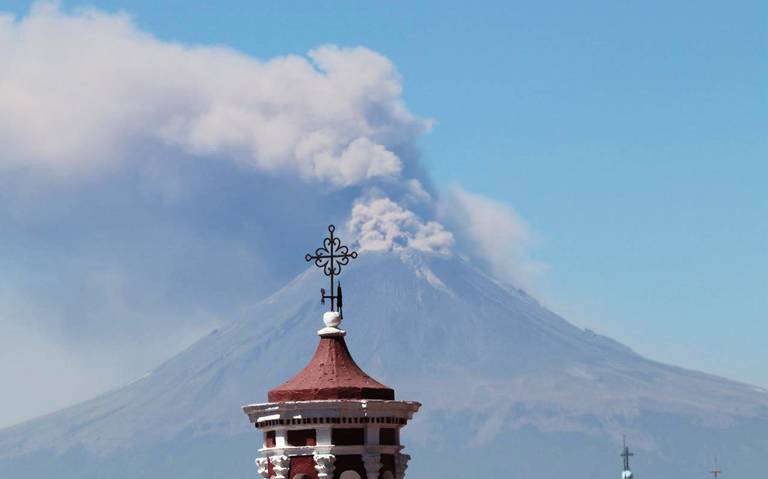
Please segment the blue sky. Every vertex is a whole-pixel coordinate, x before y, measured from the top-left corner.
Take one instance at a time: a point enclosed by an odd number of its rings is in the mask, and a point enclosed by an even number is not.
[[[200,2],[188,1],[87,2],[105,12],[128,11],[139,28],[166,42],[225,45],[262,60],[289,54],[302,55],[320,45],[363,46],[389,58],[402,76],[403,98],[410,112],[435,121],[432,131],[415,139],[436,191],[445,192],[456,186],[510,205],[527,224],[532,234],[526,254],[547,268],[535,281],[534,291],[547,304],[573,322],[614,337],[652,358],[768,386],[766,336],[768,332],[768,140],[767,4],[761,2],[489,2],[474,5],[465,2]],[[1,9],[23,15],[29,10],[30,2],[9,1]],[[64,1],[62,9],[71,12],[84,3]],[[176,221],[170,215],[156,221]]]

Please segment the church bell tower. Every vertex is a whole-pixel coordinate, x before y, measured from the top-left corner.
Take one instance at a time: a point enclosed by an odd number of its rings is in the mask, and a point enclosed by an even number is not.
[[[304,258],[309,262],[314,262],[330,279],[330,294],[321,289],[321,301],[330,300],[330,310],[323,315],[324,327],[317,332],[320,339],[314,355],[303,370],[283,384],[268,392],[268,402],[242,407],[250,420],[263,435],[263,446],[256,461],[259,474],[266,479],[403,479],[410,457],[402,452],[400,430],[420,407],[419,402],[395,400],[394,390],[378,382],[362,371],[352,358],[345,341],[346,332],[339,327],[343,318],[343,303],[341,286],[335,282],[341,268],[357,257],[357,253],[342,245],[332,224],[322,246]]]

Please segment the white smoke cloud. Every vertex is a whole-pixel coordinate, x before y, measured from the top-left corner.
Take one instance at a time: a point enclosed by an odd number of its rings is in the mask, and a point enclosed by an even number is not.
[[[225,47],[190,46],[162,41],[137,29],[130,17],[88,10],[65,13],[54,3],[37,4],[23,19],[0,13],[0,227],[4,233],[0,285],[0,374],[13,392],[1,400],[0,427],[92,396],[144,372],[218,324],[231,320],[292,276],[289,258],[306,246],[302,239],[329,219],[347,216],[353,197],[372,184],[424,202],[432,201],[419,180],[403,173],[416,158],[414,140],[429,129],[429,122],[411,115],[401,99],[401,79],[390,60],[365,48],[318,47],[305,56],[289,55],[262,61]],[[281,249],[263,254],[279,235]],[[298,252],[297,271],[304,267]]]
[[[0,17],[0,140],[5,152],[0,158],[0,168],[24,168],[64,175],[113,167],[119,162],[131,160],[134,146],[154,144],[201,156],[232,159],[266,172],[284,172],[337,187],[361,184],[373,178],[398,178],[404,165],[393,150],[429,129],[429,122],[409,114],[401,98],[401,79],[389,59],[364,48],[320,47],[309,52],[307,57],[290,55],[263,62],[225,47],[191,47],[161,41],[137,29],[129,17],[88,10],[72,15],[63,13],[53,4],[39,4],[21,21],[7,15]]]
[[[546,268],[543,264],[531,259],[528,252],[533,235],[528,225],[509,205],[478,194],[471,193],[457,186],[440,203],[441,217],[462,240],[462,246],[469,248],[471,254],[484,262],[495,276],[516,286],[536,290],[536,285]]]
[[[415,139],[429,130],[430,122],[410,114],[401,98],[401,79],[390,60],[365,48],[320,47],[303,56],[291,55],[261,61],[226,47],[189,46],[161,41],[139,30],[128,16],[88,10],[65,14],[54,4],[38,4],[24,19],[0,14],[0,221],[4,237],[0,291],[17,290],[19,295],[0,297],[0,358],[23,357],[32,374],[21,374],[13,361],[1,362],[0,373],[19,394],[0,404],[8,413],[0,418],[0,426],[82,399],[117,384],[165,358],[220,321],[224,322],[288,279],[294,251],[303,251],[305,237],[331,220],[350,215],[347,227],[359,240],[361,250],[399,250],[407,248],[449,255],[460,236],[501,275],[524,273],[526,262],[514,221],[501,204],[486,204],[473,195],[453,195],[455,235],[433,217],[434,201],[415,162]],[[40,383],[56,386],[69,382],[73,387],[40,403]],[[108,345],[112,361],[98,361],[105,352],[96,345]],[[51,177],[75,181],[16,181]],[[281,246],[264,255],[279,236]],[[51,365],[69,365],[67,375]]]
[[[409,248],[429,252],[443,254],[449,254],[454,242],[453,235],[439,223],[434,221],[424,221],[413,212],[402,207],[388,198],[374,198],[356,202],[352,208],[352,212],[347,224],[347,228],[357,240],[361,250],[377,251],[398,250]]]

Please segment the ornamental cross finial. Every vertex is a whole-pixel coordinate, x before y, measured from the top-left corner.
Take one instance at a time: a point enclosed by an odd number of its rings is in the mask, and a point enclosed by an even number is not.
[[[633,454],[635,453],[631,453],[627,445],[626,444],[626,439],[624,435],[623,440],[623,451],[621,455],[622,458],[623,456],[624,462],[624,471],[629,471],[630,469],[629,462],[629,458],[635,455]]]
[[[306,254],[304,259],[308,262],[314,262],[317,267],[322,268],[325,275],[330,277],[330,294],[326,294],[325,288],[321,288],[321,301],[324,305],[326,299],[330,299],[331,303],[331,311],[337,311],[343,319],[342,309],[343,303],[341,285],[339,282],[336,286],[334,278],[340,274],[342,266],[346,266],[351,259],[355,259],[358,255],[356,251],[350,251],[348,247],[342,244],[339,238],[334,236],[335,229],[334,225],[328,225],[329,236],[323,239],[323,246],[317,248],[314,255]],[[337,289],[334,293],[334,285]]]

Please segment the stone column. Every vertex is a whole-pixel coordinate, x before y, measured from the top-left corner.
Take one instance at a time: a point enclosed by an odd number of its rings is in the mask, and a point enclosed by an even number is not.
[[[259,475],[264,479],[268,479],[269,472],[268,467],[269,462],[268,458],[262,457],[258,457],[260,458],[256,458],[255,462],[257,466]]]
[[[377,425],[368,425],[365,430],[366,437],[365,438],[365,445],[379,445],[380,441],[380,427]]]
[[[323,427],[316,427],[316,446],[332,445],[332,431],[330,426]]]
[[[275,447],[279,448],[283,448],[287,446],[287,439],[286,437],[287,431],[283,429],[276,431],[275,443]]]
[[[395,456],[395,479],[404,479],[405,473],[408,466],[408,462],[410,459],[410,455],[401,453],[397,453]]]
[[[381,455],[377,453],[367,453],[362,455],[362,459],[364,463],[364,467],[366,471],[366,479],[379,479],[379,472],[382,466]]]
[[[333,454],[314,454],[315,468],[318,474],[318,479],[332,479],[335,468],[335,465],[334,465],[336,458]]]
[[[285,455],[276,455],[270,457],[270,462],[272,463],[273,469],[275,475],[275,479],[286,479],[289,471],[289,467],[290,461],[289,457]]]

